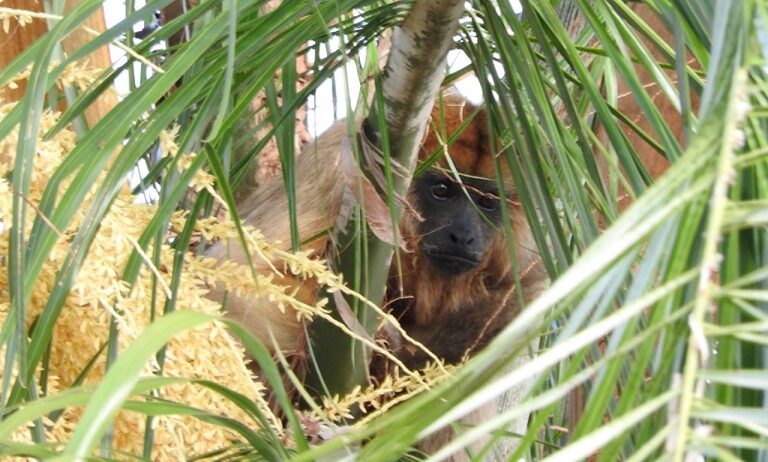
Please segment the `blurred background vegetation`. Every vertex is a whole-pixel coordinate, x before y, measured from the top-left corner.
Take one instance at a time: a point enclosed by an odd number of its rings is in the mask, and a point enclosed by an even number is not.
[[[634,2],[603,0],[521,1],[522,14],[505,1],[468,1],[454,43],[470,60],[446,75],[445,88],[473,74],[477,78],[502,162],[507,162],[552,284],[490,346],[427,392],[360,422],[332,415],[345,401],[299,411],[282,384],[287,364],[275,365],[264,347],[233,323],[223,324],[203,288],[223,270],[193,255],[215,236],[235,237],[242,229],[236,216],[220,229],[209,216],[220,216],[280,165],[290,195],[295,153],[308,138],[306,110],[326,81],[361,90],[337,92],[330,111],[314,112],[314,119],[369,111],[391,28],[401,23],[418,1],[318,0],[313,2],[240,0],[125,2],[125,19],[105,27],[100,1],[1,2],[0,130],[1,328],[0,451],[7,456],[122,459],[391,460],[419,457],[409,450],[421,437],[512,388],[524,385],[525,398],[483,425],[464,429],[434,461],[486,435],[516,443],[509,460],[768,460],[768,303],[766,233],[768,202],[768,6],[760,0],[666,0]],[[361,376],[360,364],[341,354],[324,373],[346,384],[335,393],[374,394],[376,388],[355,390],[346,378]],[[260,365],[260,381],[254,381],[244,363],[243,347]],[[508,367],[534,341],[538,351],[523,365]],[[510,434],[508,424],[529,414],[526,432]],[[112,64],[106,46],[112,42],[129,52]],[[368,296],[366,281],[345,275],[352,288]],[[127,76],[128,92],[116,96],[114,82]],[[315,339],[331,351],[338,334]],[[273,406],[263,396],[262,383],[274,390]],[[350,271],[358,276],[369,262],[362,261]],[[472,458],[490,461],[489,452]]]

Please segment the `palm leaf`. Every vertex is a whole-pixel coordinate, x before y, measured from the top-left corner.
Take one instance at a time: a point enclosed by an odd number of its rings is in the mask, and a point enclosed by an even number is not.
[[[104,43],[123,36],[137,20],[166,5],[166,1],[150,2],[61,62],[50,67],[59,40],[81,24],[99,2],[84,2],[0,72],[3,85],[31,64],[25,97],[0,120],[0,139],[12,140],[14,164],[6,166],[10,215],[3,215],[7,289],[3,299],[0,450],[8,455],[92,455],[101,438],[101,457],[112,457],[111,428],[114,412],[121,408],[151,416],[190,415],[237,434],[247,449],[270,460],[311,460],[323,456],[371,461],[403,458],[421,438],[516,386],[525,385],[528,398],[474,429],[457,427],[457,437],[435,460],[491,434],[491,441],[513,441],[511,460],[639,460],[701,456],[729,460],[762,460],[766,453],[766,330],[765,243],[767,90],[765,70],[768,12],[761,2],[749,0],[642,2],[647,8],[611,0],[522,3],[521,16],[507,2],[477,1],[469,4],[455,42],[470,58],[482,89],[501,162],[507,163],[552,285],[484,350],[435,388],[313,448],[308,444],[298,415],[265,349],[233,325],[268,377],[290,425],[291,450],[261,408],[248,403],[239,392],[209,382],[210,388],[246,412],[264,433],[183,402],[153,401],[163,379],[139,380],[143,365],[184,323],[168,326],[173,320],[200,321],[189,313],[159,316],[178,309],[179,285],[189,270],[181,253],[166,270],[150,276],[154,293],[146,310],[158,317],[121,357],[126,335],[119,327],[118,299],[110,299],[115,316],[104,332],[107,356],[92,359],[109,370],[97,386],[57,389],[48,369],[60,359],[56,327],[62,323],[71,293],[108,215],[117,206],[125,178],[142,159],[151,167],[142,184],[159,186],[161,192],[154,211],[118,273],[127,294],[140,290],[146,267],[164,268],[161,244],[167,244],[175,210],[186,206],[196,211],[183,232],[174,235],[178,251],[187,246],[199,212],[214,202],[205,192],[188,202],[188,189],[199,172],[211,171],[228,209],[237,207],[233,193],[268,141],[241,139],[237,128],[255,94],[266,92],[265,123],[278,141],[289,203],[294,205],[293,113],[346,62],[358,63],[360,83],[370,76],[376,38],[405,17],[412,4],[359,1],[283,2],[269,13],[261,1],[203,2],[163,26],[134,47],[139,56],[155,59],[153,47],[190,25],[193,36],[157,63],[164,71],[135,78],[131,91],[106,117],[83,134],[47,182],[32,210],[27,203],[42,141],[57,137],[122,74],[134,73],[135,57],[106,71],[81,92],[47,133],[40,133],[45,110],[57,107],[57,80],[67,72],[67,65]],[[81,423],[64,449],[50,444],[46,417],[90,401]],[[337,39],[343,46],[316,62],[307,88],[294,92],[295,57]],[[181,157],[156,159],[158,137],[176,124],[179,153],[193,155],[180,171]],[[348,265],[354,287],[369,295],[362,254],[353,254]],[[654,179],[645,166],[649,152],[673,162],[664,176]],[[525,364],[509,368],[512,360],[539,338],[539,352]],[[531,413],[526,434],[509,434],[509,423]],[[28,443],[13,442],[11,435],[34,423]],[[680,127],[674,128],[660,102],[680,112]],[[338,367],[336,379],[346,383],[357,364]],[[171,298],[166,298],[158,275],[169,277]],[[52,287],[43,301],[36,297],[41,283]],[[145,404],[126,400],[131,393],[148,397]],[[145,458],[154,447],[150,429],[146,437]],[[490,447],[475,460],[492,458]],[[63,241],[63,258],[52,259]],[[668,35],[648,24],[664,24]],[[299,246],[294,224],[292,245]],[[637,109],[626,110],[628,97]]]

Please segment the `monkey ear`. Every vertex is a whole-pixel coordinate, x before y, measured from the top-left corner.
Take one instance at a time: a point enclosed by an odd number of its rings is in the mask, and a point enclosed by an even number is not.
[[[364,141],[374,146],[381,146],[381,140],[380,133],[371,126],[367,118],[362,122],[362,133]]]
[[[351,140],[347,137],[341,141],[341,162],[342,172],[345,180],[346,188],[365,211],[365,216],[368,226],[378,239],[393,246],[398,242],[404,245],[404,240],[398,237],[398,228],[391,222],[391,212],[372,183],[368,179],[358,168],[352,148]],[[379,156],[378,150],[364,135],[361,140],[361,147],[365,153],[363,157]],[[376,160],[369,163],[369,168],[378,168],[381,163]],[[374,178],[383,177],[383,172],[373,172]],[[394,198],[404,203],[403,198]],[[404,246],[402,251],[407,251]]]

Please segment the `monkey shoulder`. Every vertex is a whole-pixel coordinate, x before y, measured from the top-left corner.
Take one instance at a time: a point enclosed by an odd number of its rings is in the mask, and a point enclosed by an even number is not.
[[[514,296],[514,286],[508,279],[505,283],[501,283],[476,298],[466,301],[449,309],[434,309],[440,313],[427,322],[420,322],[418,314],[418,293],[411,298],[402,297],[391,304],[393,314],[397,317],[403,329],[414,339],[426,347],[439,358],[449,364],[457,364],[486,346],[519,312],[519,298]],[[397,356],[410,368],[422,368],[429,360],[429,356],[421,349],[405,341],[389,329],[389,343]]]

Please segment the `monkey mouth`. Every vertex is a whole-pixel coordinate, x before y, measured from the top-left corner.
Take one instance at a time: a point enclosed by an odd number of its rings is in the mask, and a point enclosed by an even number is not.
[[[477,267],[481,262],[481,260],[464,256],[452,254],[433,252],[428,252],[427,250],[426,255],[433,266],[447,273],[458,275],[469,271]]]

